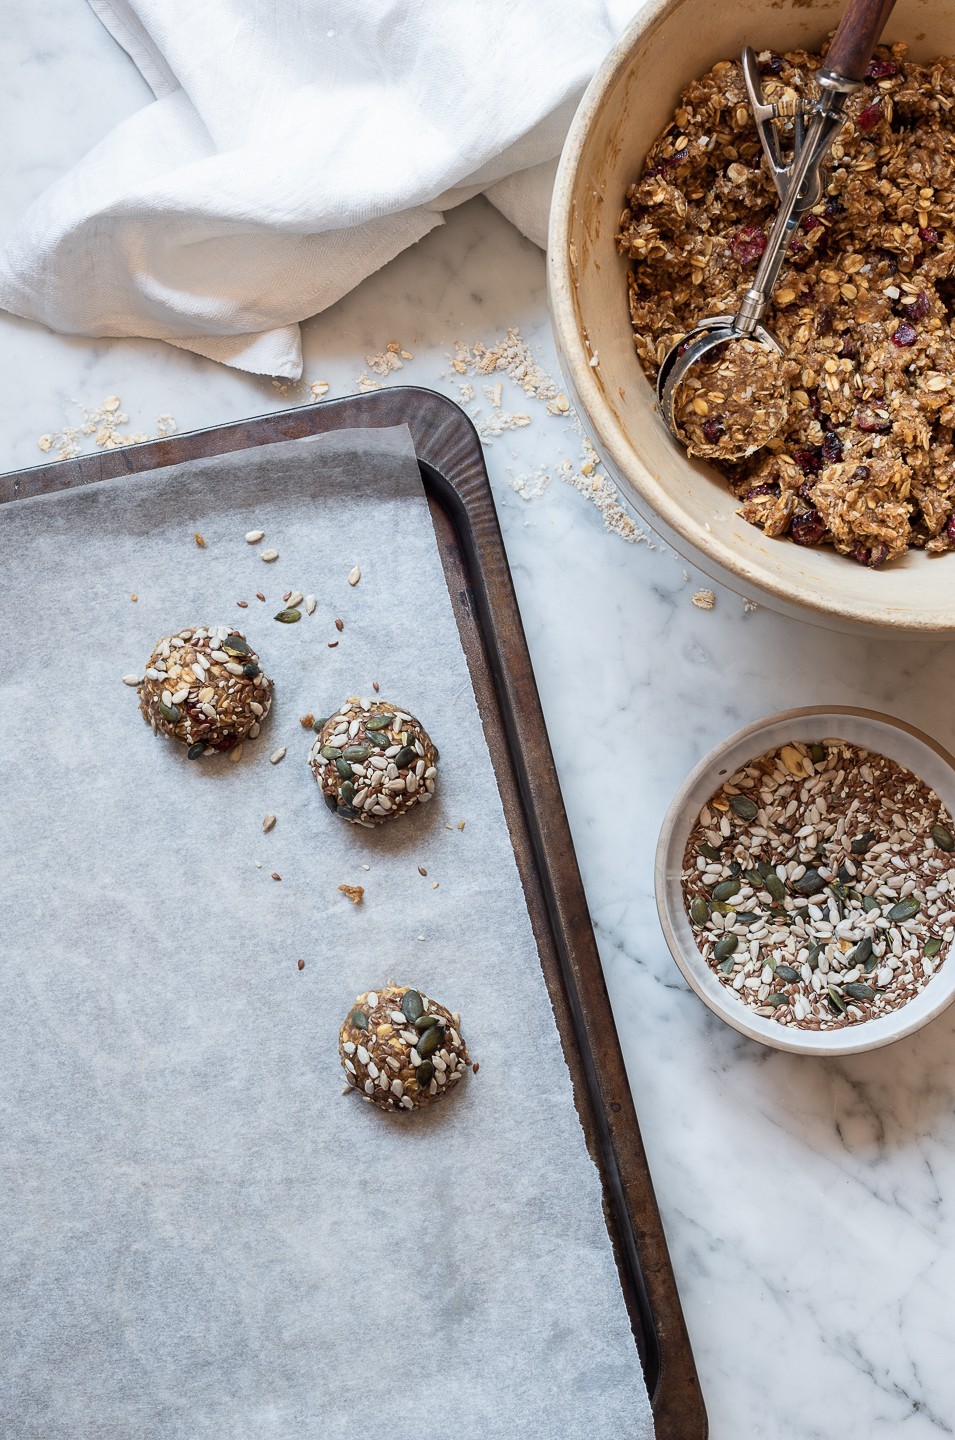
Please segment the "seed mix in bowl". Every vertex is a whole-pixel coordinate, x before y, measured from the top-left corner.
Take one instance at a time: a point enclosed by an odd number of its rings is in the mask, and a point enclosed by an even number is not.
[[[955,549],[955,62],[944,57],[924,66],[909,60],[905,44],[877,49],[859,93],[849,98],[846,124],[832,147],[826,191],[817,207],[802,216],[764,321],[795,365],[787,423],[780,435],[738,464],[719,459],[721,439],[730,427],[725,385],[694,396],[701,438],[741,502],[741,516],[769,534],[805,546],[828,545],[873,568],[913,547],[935,552]],[[618,248],[630,261],[630,311],[638,358],[651,382],[669,348],[706,315],[734,314],[762,256],[779,199],[766,169],[739,62],[725,59],[685,88],[669,123],[649,152],[639,179],[629,188],[617,235]],[[758,56],[765,99],[791,115],[815,92],[814,75],[824,57],[803,51],[782,54],[765,51]]]
[[[917,995],[942,964],[955,937],[955,826],[938,796],[915,775],[890,759],[837,738],[809,744],[794,741],[759,757],[732,775],[703,807],[685,847],[682,876],[684,900],[700,953],[723,984],[758,1014],[781,1025],[814,1030],[835,1029],[887,1014]]]

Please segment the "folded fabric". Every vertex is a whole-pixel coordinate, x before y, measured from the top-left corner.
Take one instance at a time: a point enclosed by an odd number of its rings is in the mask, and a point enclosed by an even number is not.
[[[121,124],[35,202],[0,249],[0,307],[70,334],[154,337],[253,372],[298,378],[302,363],[298,321],[333,304],[357,283],[443,222],[441,213],[482,191],[536,242],[543,245],[554,164],[577,102],[590,77],[640,0],[378,0],[126,0],[89,0],[95,12],[135,61],[157,98]]]

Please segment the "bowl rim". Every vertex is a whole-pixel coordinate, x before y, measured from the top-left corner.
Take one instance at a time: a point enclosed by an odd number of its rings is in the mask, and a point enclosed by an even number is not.
[[[702,976],[711,977],[712,972],[695,946],[692,956],[686,953],[676,932],[669,900],[668,876],[675,838],[690,796],[698,782],[717,768],[730,750],[780,724],[793,724],[819,716],[848,716],[873,722],[887,730],[902,731],[933,752],[951,772],[955,783],[955,757],[931,736],[895,716],[861,707],[834,705],[814,705],[780,711],[744,726],[713,747],[691,770],[673,797],[662,824],[654,859],[654,885],[657,914],[670,955],[688,984],[713,1014],[740,1033],[768,1047],[785,1052],[824,1058],[867,1052],[897,1042],[935,1020],[955,999],[955,963],[951,967],[945,982],[936,990],[937,1002],[927,1013],[916,1013],[906,1022],[904,1017],[911,1001],[871,1024],[881,1027],[868,1032],[871,1038],[865,1039],[866,1023],[823,1033],[773,1026],[740,1002],[723,1004],[703,986]],[[761,753],[756,745],[752,754]]]
[[[955,632],[955,607],[931,605],[928,576],[925,581],[927,606],[917,612],[873,598],[834,599],[832,591],[802,577],[798,589],[768,568],[757,565],[714,531],[695,521],[684,507],[672,500],[667,486],[622,437],[585,347],[586,319],[579,310],[573,237],[575,179],[594,116],[631,58],[637,44],[646,43],[667,19],[694,0],[651,0],[631,22],[602,62],[584,93],[573,118],[559,160],[550,210],[546,256],[548,301],[556,345],[565,380],[624,496],[675,539],[691,548],[688,558],[705,570],[724,570],[745,594],[755,589],[776,600],[784,611],[792,605],[825,623],[844,623],[908,634],[943,635]],[[647,383],[635,359],[636,375]]]

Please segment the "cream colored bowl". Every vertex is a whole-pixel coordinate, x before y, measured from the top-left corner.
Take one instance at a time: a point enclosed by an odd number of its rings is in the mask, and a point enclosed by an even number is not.
[[[703,463],[690,460],[665,429],[656,411],[654,391],[641,371],[631,337],[626,284],[628,261],[617,253],[614,238],[628,185],[637,177],[645,154],[671,115],[682,87],[721,58],[738,56],[744,44],[779,50],[817,46],[838,22],[845,0],[758,0],[654,0],[641,13],[593,79],[576,114],[560,162],[550,221],[548,262],[551,315],[565,378],[600,454],[625,497],[676,548],[718,580],[777,609],[839,628],[874,626],[926,634],[955,631],[955,555],[930,556],[914,551],[880,572],[867,569],[827,548],[811,549],[767,537],[736,515],[737,502],[720,475]],[[955,5],[899,0],[884,38],[909,42],[914,60],[955,53]]]
[[[739,730],[700,761],[675,796],[662,827],[655,860],[655,888],[658,913],[668,948],[685,979],[712,1011],[738,1031],[773,1048],[808,1055],[845,1055],[882,1047],[915,1032],[945,1010],[955,998],[955,955],[949,956],[917,995],[886,1015],[851,1026],[819,1032],[779,1024],[756,1014],[717,978],[698,950],[683,899],[681,874],[685,845],[701,809],[728,775],[755,758],[794,739],[808,743],[836,737],[884,755],[913,772],[937,793],[951,815],[955,806],[955,760],[925,734],[899,720],[867,710],[833,706],[798,709],[779,713]]]

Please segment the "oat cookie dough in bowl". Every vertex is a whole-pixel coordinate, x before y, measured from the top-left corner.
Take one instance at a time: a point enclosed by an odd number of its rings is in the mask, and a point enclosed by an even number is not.
[[[899,0],[859,94],[851,95],[819,203],[803,217],[766,320],[795,366],[788,428],[737,466],[719,459],[722,399],[695,394],[699,438],[714,460],[694,459],[670,436],[656,410],[653,369],[671,343],[703,316],[733,310],[759,258],[775,203],[741,76],[740,55],[745,44],[756,50],[765,96],[792,106],[811,93],[819,54],[842,15],[842,3],[710,6],[705,0],[658,0],[644,9],[595,77],[580,105],[562,155],[552,208],[548,258],[549,299],[562,368],[602,460],[624,495],[678,550],[738,593],[837,629],[881,628],[928,635],[955,631],[955,58],[955,11],[955,2],[933,7],[930,27],[923,6]]]
[[[934,740],[899,720],[862,709],[816,707],[779,713],[737,732],[703,759],[681,786],[666,816],[656,854],[655,885],[658,914],[671,955],[689,984],[714,1013],[740,1032],[771,1047],[801,1054],[845,1055],[883,1046],[918,1030],[955,1000],[955,762]]]

